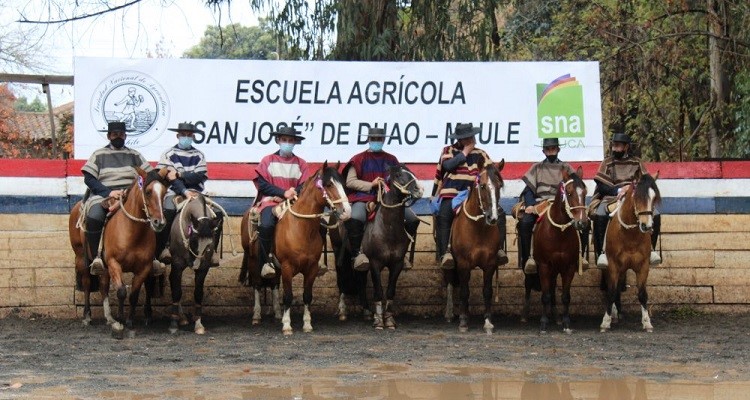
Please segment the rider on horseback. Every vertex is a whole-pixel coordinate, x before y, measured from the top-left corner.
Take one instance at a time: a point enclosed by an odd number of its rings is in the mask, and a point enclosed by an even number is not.
[[[157,168],[165,168],[176,173],[176,177],[173,181],[165,198],[163,210],[166,221],[166,228],[157,234],[156,253],[159,259],[154,261],[154,267],[163,270],[163,263],[167,264],[171,263],[171,254],[168,246],[170,230],[177,212],[174,200],[177,195],[187,198],[196,198],[199,192],[204,192],[204,182],[208,179],[206,159],[203,152],[192,146],[194,140],[195,132],[202,132],[191,123],[179,123],[177,128],[168,128],[168,130],[176,132],[178,143],[167,150],[161,155]],[[221,229],[223,218],[223,212],[215,209],[214,211],[219,219],[219,228],[216,233],[213,246],[217,246],[222,233]],[[212,265],[219,265],[219,254],[215,251],[212,257]]]
[[[624,187],[632,182],[636,174],[639,170],[644,174],[648,173],[641,159],[630,154],[631,144],[631,139],[626,133],[615,133],[612,138],[611,150],[613,154],[603,160],[595,177],[596,189],[591,203],[590,210],[595,210],[594,221],[594,248],[597,259],[597,266],[601,269],[607,269],[607,258],[603,248],[609,217],[608,205],[620,199],[624,193]],[[660,230],[660,215],[658,210],[654,210],[653,221],[653,228],[651,236],[652,249],[655,248]],[[652,250],[650,257],[650,265],[657,265],[661,263],[661,258],[657,252]]]
[[[400,164],[395,156],[382,150],[386,135],[383,128],[370,128],[368,132],[369,149],[354,156],[345,168],[348,172],[345,177],[347,189],[354,191],[348,195],[352,210],[352,218],[345,223],[350,243],[354,270],[365,271],[369,270],[369,261],[366,255],[360,252],[368,212],[367,204],[376,201],[380,185],[384,184],[389,172],[388,167]],[[419,222],[419,220],[411,208],[406,208],[405,213],[405,230],[411,238],[415,241]],[[411,264],[406,256],[404,262],[404,270],[411,269]]]
[[[263,278],[273,278],[281,267],[270,261],[273,256],[273,248],[275,229],[278,219],[273,213],[274,207],[286,200],[293,200],[301,190],[304,183],[311,173],[305,160],[293,154],[293,147],[305,139],[300,132],[291,127],[283,127],[272,133],[281,150],[264,157],[256,167],[256,176],[253,180],[258,192],[258,197],[255,202],[260,212],[260,220],[258,230],[258,237],[260,248],[258,255],[258,265],[262,265],[261,274]]]
[[[528,274],[537,274],[537,264],[531,256],[531,244],[534,225],[540,213],[537,207],[537,203],[542,200],[551,200],[555,198],[559,184],[562,179],[562,171],[563,167],[570,175],[575,172],[569,164],[560,160],[558,156],[560,150],[558,138],[545,138],[542,143],[543,151],[546,159],[532,165],[522,178],[526,185],[520,196],[523,206],[523,215],[518,219],[517,227],[519,234],[519,252],[521,259],[520,267]],[[588,262],[585,258],[582,260],[584,269],[588,268]]]
[[[141,153],[125,146],[128,131],[124,122],[109,122],[106,130],[98,130],[102,132],[107,132],[108,145],[95,151],[82,168],[85,183],[88,189],[83,209],[85,213],[85,237],[88,249],[85,253],[85,259],[90,261],[90,271],[92,275],[101,275],[104,271],[104,264],[99,253],[99,246],[107,213],[117,209],[118,204],[110,205],[102,202],[107,198],[118,200],[123,196],[125,190],[133,181],[135,167],[139,167],[146,171],[154,170]]]
[[[467,191],[475,182],[477,176],[481,170],[481,166],[493,163],[485,151],[475,147],[476,142],[475,135],[481,132],[481,128],[473,127],[472,123],[464,124],[458,123],[455,132],[448,137],[456,141],[452,145],[444,147],[436,171],[433,196],[437,195],[439,200],[439,207],[437,213],[436,243],[441,269],[452,269],[456,266],[448,247],[454,215],[452,201],[460,192]],[[506,226],[504,218],[497,225],[500,231],[501,245],[497,255],[497,265],[507,264],[508,258],[503,248],[506,235]],[[506,215],[500,207],[500,215]]]

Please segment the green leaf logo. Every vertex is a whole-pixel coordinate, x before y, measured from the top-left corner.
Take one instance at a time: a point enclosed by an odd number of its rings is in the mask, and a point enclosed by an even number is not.
[[[557,78],[548,84],[540,83],[536,84],[537,96],[537,122],[539,138],[580,138],[585,137],[585,132],[583,100],[583,88],[577,80],[569,74]]]

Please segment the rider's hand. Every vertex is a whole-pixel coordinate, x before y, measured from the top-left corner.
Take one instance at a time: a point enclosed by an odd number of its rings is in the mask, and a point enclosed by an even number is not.
[[[120,208],[120,202],[113,202],[108,209],[108,212],[111,213],[115,211],[119,208]]]
[[[284,193],[285,200],[286,199],[293,199],[297,194],[295,188],[288,188]]]
[[[175,180],[178,178],[178,174],[176,170],[171,167],[168,167],[168,171],[167,178],[170,182]]]
[[[475,144],[476,142],[472,140],[469,144],[465,145],[462,151],[464,155],[468,157],[468,156],[475,147]]]
[[[374,188],[375,188],[381,183],[385,181],[380,177],[376,177],[371,183],[371,187]]]
[[[122,196],[124,191],[121,189],[117,189],[119,190],[113,190],[109,193],[109,197],[116,199],[120,199]]]
[[[617,200],[621,200],[622,198],[625,194],[625,190],[622,188],[618,188],[617,191]]]
[[[188,199],[197,199],[198,197],[198,192],[191,190],[187,190],[184,192],[184,196]]]
[[[534,214],[535,212],[535,207],[533,206],[526,206],[524,211],[525,211],[526,214]]]

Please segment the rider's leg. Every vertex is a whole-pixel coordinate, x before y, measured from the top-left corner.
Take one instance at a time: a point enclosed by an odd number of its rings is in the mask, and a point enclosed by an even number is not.
[[[404,265],[403,269],[408,270],[412,268],[412,263],[410,258],[413,257],[413,250],[416,243],[417,234],[418,228],[420,221],[416,215],[410,207],[405,210],[405,230],[411,239],[411,243],[407,248],[407,253],[404,259]]]
[[[101,275],[104,271],[104,265],[99,253],[99,246],[102,234],[106,214],[106,210],[101,205],[101,203],[92,203],[89,208],[86,217],[86,228],[85,237],[88,249],[86,253],[86,260],[90,261],[90,273],[93,275]]]
[[[361,252],[361,246],[363,238],[367,212],[366,211],[366,202],[356,202],[351,205],[351,218],[345,222],[353,261],[353,269],[360,271],[365,271],[369,270],[369,260],[366,255]]]
[[[441,268],[446,269],[452,269],[455,267],[455,263],[449,249],[449,244],[453,218],[454,214],[452,207],[452,203],[451,199],[444,199],[440,202],[440,206],[436,220],[437,220],[437,248],[440,259],[439,260]]]
[[[653,216],[653,221],[651,237],[652,250],[650,256],[650,265],[657,265],[663,263],[660,254],[656,250],[656,246],[660,232],[661,224],[661,215],[655,209],[655,213]]]
[[[272,207],[266,207],[261,213],[260,220],[260,224],[258,228],[258,237],[260,248],[258,256],[258,265],[261,265],[261,276],[264,278],[270,278],[275,276],[277,267],[273,262],[270,262],[273,250],[274,236],[276,222],[276,218],[272,212]]]
[[[523,269],[525,273],[530,274],[537,273],[537,268],[536,264],[531,256],[531,246],[534,226],[537,216],[536,214],[530,214],[524,213],[518,224],[519,238],[519,251],[521,254],[521,263],[518,268]]]
[[[211,262],[212,266],[219,266],[220,262],[221,255],[220,242],[222,238],[223,234],[224,215],[222,211],[214,209],[218,221],[216,231],[215,230],[213,241],[214,251]]]
[[[606,234],[606,231],[609,220],[606,209],[606,203],[602,202],[596,211],[596,215],[594,217],[594,249],[597,256],[597,267],[600,269],[606,269],[608,263],[606,255],[604,251],[604,246]]]
[[[500,249],[499,249],[496,257],[498,266],[504,265],[508,263],[509,261],[507,254],[505,250],[506,246],[506,217],[505,212],[502,207],[498,208],[499,215],[499,219],[497,223],[500,236]]]
[[[172,224],[176,215],[176,207],[173,201],[175,195],[169,195],[165,197],[164,202],[163,212],[166,222],[164,229],[156,234],[156,249],[155,253],[160,261],[166,264],[171,264],[171,253],[169,247],[169,238]]]

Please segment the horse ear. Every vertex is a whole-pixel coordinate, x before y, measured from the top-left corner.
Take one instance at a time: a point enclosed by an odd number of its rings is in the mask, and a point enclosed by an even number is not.
[[[640,168],[636,170],[634,177],[634,181],[639,181],[643,175],[641,170]]]
[[[581,178],[583,178],[583,171],[582,166],[579,165],[579,166],[576,171],[576,174]]]
[[[340,168],[341,164],[340,160],[338,161],[337,161],[335,170],[336,169],[338,171],[340,171]]]
[[[322,166],[323,169],[327,168],[328,166],[327,160],[325,160]]]
[[[563,181],[567,181],[568,180],[570,176],[566,167],[564,165],[560,168],[562,175]]]
[[[505,165],[505,162],[504,157],[497,165],[497,167],[498,171],[502,171]]]
[[[657,170],[657,172],[653,177],[654,181],[656,181],[658,179],[659,173],[661,171]]]

